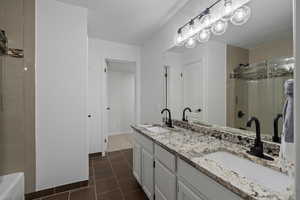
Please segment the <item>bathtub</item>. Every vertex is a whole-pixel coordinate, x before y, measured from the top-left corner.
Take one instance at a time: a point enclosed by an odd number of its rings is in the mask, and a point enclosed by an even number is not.
[[[24,200],[24,174],[22,173],[16,173],[7,175],[4,176],[0,176],[0,200]]]

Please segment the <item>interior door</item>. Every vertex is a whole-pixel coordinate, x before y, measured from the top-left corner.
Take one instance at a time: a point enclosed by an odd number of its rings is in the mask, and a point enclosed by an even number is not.
[[[184,65],[182,70],[183,86],[183,107],[190,107],[192,111],[192,113],[187,113],[189,120],[203,120],[203,96],[204,92],[203,81],[203,72],[202,61],[199,61]]]

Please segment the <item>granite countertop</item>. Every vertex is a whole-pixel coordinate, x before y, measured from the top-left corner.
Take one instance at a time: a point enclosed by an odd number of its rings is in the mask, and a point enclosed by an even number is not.
[[[273,191],[246,178],[233,171],[224,168],[219,164],[217,162],[203,157],[204,155],[218,151],[225,151],[236,155],[240,157],[245,158],[254,162],[281,172],[286,173],[284,169],[280,168],[278,158],[274,157],[275,161],[267,161],[248,154],[246,152],[249,148],[227,141],[213,137],[205,133],[197,132],[182,128],[176,127],[176,129],[165,133],[154,133],[147,130],[145,126],[133,125],[132,128],[136,131],[147,137],[170,152],[174,154],[214,180],[236,194],[245,199],[274,200],[287,200],[291,192],[289,188],[282,192]]]

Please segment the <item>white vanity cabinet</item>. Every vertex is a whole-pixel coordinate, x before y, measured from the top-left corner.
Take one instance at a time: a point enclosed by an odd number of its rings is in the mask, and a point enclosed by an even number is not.
[[[155,194],[156,200],[175,200],[176,198],[176,171],[175,166],[176,160],[175,156],[156,144],[155,145],[155,171],[154,169],[155,175]]]
[[[142,149],[142,187],[149,199],[153,199],[154,193],[154,188],[153,190],[154,184],[154,175],[153,164],[154,160],[153,155],[152,155],[144,149]]]
[[[147,138],[141,134],[136,132],[133,133],[134,138],[133,151],[133,174],[139,183],[142,187],[149,200],[153,200],[154,198],[154,146],[153,141]]]
[[[142,183],[141,180],[141,146],[138,142],[134,142],[133,147],[133,174],[140,185]]]
[[[203,199],[202,199],[197,195],[183,183],[180,181],[178,181],[178,192],[177,196],[178,196],[177,200],[205,200]]]
[[[185,161],[175,156],[176,153],[171,153],[145,136],[137,132],[134,132],[133,159],[133,174],[142,187],[144,191],[150,200],[242,200],[242,198],[221,185]]]

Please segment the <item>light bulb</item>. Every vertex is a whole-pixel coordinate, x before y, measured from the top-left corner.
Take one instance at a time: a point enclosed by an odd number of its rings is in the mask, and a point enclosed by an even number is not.
[[[215,23],[214,23],[211,29],[213,33],[213,34],[217,35],[221,35],[225,33],[227,29],[228,25],[227,21],[221,20],[219,20]]]
[[[183,30],[179,29],[176,36],[175,37],[175,45],[178,46],[183,46],[184,44],[184,42],[182,34],[182,31]]]
[[[208,14],[204,16],[200,19],[200,23],[205,27],[203,28],[208,28],[206,27],[210,26],[211,22],[211,16],[212,15]]]
[[[188,31],[188,35],[191,36],[194,34],[194,22],[192,19],[189,23]]]
[[[179,35],[176,35],[175,40],[175,45],[178,46],[183,46],[184,43],[183,38],[181,34],[177,34]]]
[[[231,22],[235,25],[242,25],[246,23],[249,19],[251,15],[251,11],[250,7],[246,6],[244,6],[242,7],[237,9],[233,14],[231,18]]]
[[[198,38],[197,38],[200,43],[202,43],[206,42],[210,39],[211,35],[211,33],[209,29],[204,29],[200,31],[198,35]]]
[[[225,15],[223,16],[223,20],[229,20],[231,18],[232,10],[232,0],[225,0],[224,6],[225,10]]]
[[[196,42],[194,38],[192,37],[188,39],[185,45],[186,48],[194,48],[196,46]]]

